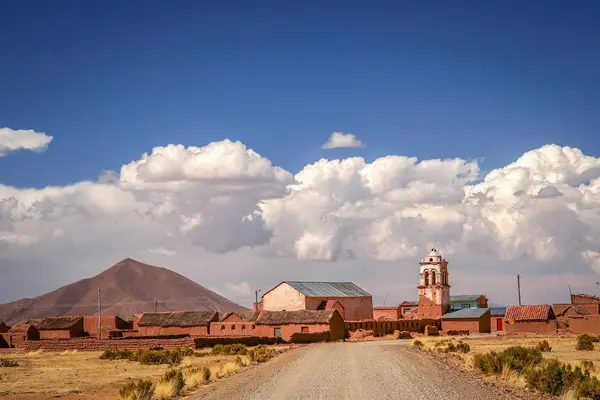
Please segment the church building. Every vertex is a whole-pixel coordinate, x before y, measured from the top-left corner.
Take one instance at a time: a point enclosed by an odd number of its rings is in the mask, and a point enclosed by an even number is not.
[[[448,279],[448,262],[433,247],[430,252],[420,261],[420,283],[418,287],[418,311],[417,318],[422,319],[439,319],[450,310],[450,287]]]

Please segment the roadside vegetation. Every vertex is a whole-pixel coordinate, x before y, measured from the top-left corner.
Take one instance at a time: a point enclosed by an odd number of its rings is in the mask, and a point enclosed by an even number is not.
[[[137,361],[144,365],[157,364],[165,364],[176,365],[180,364],[184,357],[194,355],[194,350],[188,347],[185,348],[176,348],[172,350],[156,350],[140,349],[136,351],[120,350],[105,350],[100,357],[100,359],[107,360],[122,360]]]
[[[0,367],[2,368],[15,367],[19,366],[19,363],[15,360],[4,358],[0,358]]]

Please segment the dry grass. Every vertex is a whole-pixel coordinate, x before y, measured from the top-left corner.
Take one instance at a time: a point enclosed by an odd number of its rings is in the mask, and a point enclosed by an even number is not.
[[[165,381],[160,381],[156,383],[154,390],[154,398],[158,400],[166,400],[171,399],[175,397],[177,393],[176,384],[174,381],[170,381],[164,382]]]
[[[125,360],[99,360],[100,352],[69,352],[57,353],[38,351],[37,352],[10,354],[10,358],[18,361],[19,367],[7,368],[2,371],[2,392],[17,397],[26,395],[32,397],[38,393],[42,399],[54,396],[63,396],[71,394],[84,393],[86,397],[117,398],[120,386],[129,378],[138,379],[149,379],[156,383],[169,367],[165,365],[143,365]],[[205,357],[186,357],[181,366],[185,369],[201,369],[205,366],[210,368],[214,375],[219,371],[222,377],[233,372],[234,368],[229,364],[238,365],[234,363],[236,356],[209,356]]]

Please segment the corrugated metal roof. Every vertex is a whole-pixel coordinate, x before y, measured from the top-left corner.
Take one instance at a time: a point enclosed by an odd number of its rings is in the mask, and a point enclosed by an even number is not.
[[[484,314],[490,310],[489,308],[466,308],[468,309],[463,309],[447,313],[442,316],[442,319],[461,319],[476,318],[480,318]]]
[[[507,307],[491,307],[490,310],[491,315],[505,315]]]
[[[474,294],[476,295],[460,295],[450,296],[450,302],[467,301],[475,301],[483,295],[479,294]]]
[[[283,281],[305,295],[311,297],[351,297],[372,296],[352,282],[309,282],[287,281]]]

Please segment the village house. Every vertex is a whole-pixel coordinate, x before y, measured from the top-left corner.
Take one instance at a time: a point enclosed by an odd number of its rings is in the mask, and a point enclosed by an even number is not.
[[[466,308],[458,310],[451,311],[442,316],[442,330],[446,331],[451,330],[467,331],[479,333],[491,333],[490,318],[490,308]]]
[[[504,320],[506,332],[535,332],[544,333],[557,332],[557,321],[551,306],[547,305],[537,305],[509,306],[507,308]]]
[[[147,312],[142,314],[138,320],[134,319],[134,330],[137,330],[139,336],[160,336],[183,335],[208,335],[211,322],[218,322],[219,318],[217,312],[211,311],[180,311],[176,312]]]
[[[8,347],[22,347],[25,342],[31,340],[40,340],[40,334],[38,330],[32,325],[28,324],[14,324],[8,332],[1,334]]]
[[[119,336],[119,335],[115,333],[121,330],[128,330],[132,329],[132,326],[124,320],[117,316],[101,316],[101,338],[106,339],[110,337]],[[91,337],[98,337],[98,328],[99,320],[98,316],[84,316],[84,334]]]
[[[472,295],[458,295],[450,296],[450,310],[456,310],[468,308],[488,308],[488,301],[485,295],[479,294]]]
[[[576,334],[583,334],[600,335],[600,315],[596,314],[588,314],[590,315],[585,315],[569,316],[567,323],[569,331]]]
[[[410,318],[410,315],[415,312],[418,311],[418,302],[412,301],[404,301],[399,305],[400,309],[400,314],[402,318]]]
[[[326,310],[329,301],[336,301],[340,306],[335,306],[344,320],[362,320],[373,319],[373,304],[371,295],[351,282],[309,282],[283,281],[262,296],[262,311],[275,311]]]
[[[343,340],[345,337],[345,326],[344,321],[338,311],[334,309],[328,310],[306,310],[284,311],[271,311],[263,310],[258,317],[256,321],[256,335],[264,337],[279,337],[288,342],[294,333],[316,333],[330,331],[330,340]]]
[[[590,306],[595,306],[592,304],[585,305],[571,304],[553,304],[553,310],[557,320],[560,328],[565,329],[569,328],[570,324],[570,319],[573,317],[577,317],[589,315],[593,315],[593,312],[589,310]]]
[[[506,307],[491,307],[490,310],[490,323],[492,332],[500,332],[504,331],[504,325],[503,321],[506,313]]]
[[[398,320],[402,318],[401,311],[401,306],[375,306],[373,309],[373,318],[377,321],[394,321]]]
[[[79,337],[83,336],[84,332],[83,325],[83,317],[79,316],[65,316],[63,317],[50,317],[42,319],[36,326],[39,331],[40,339],[65,339]]]
[[[211,336],[255,336],[255,325],[254,323],[259,313],[254,311],[247,311],[245,312],[229,312],[225,313],[220,322],[211,322],[209,332]]]
[[[239,312],[226,312],[221,319],[221,322],[248,322],[255,321],[259,313],[254,311],[245,311]]]

